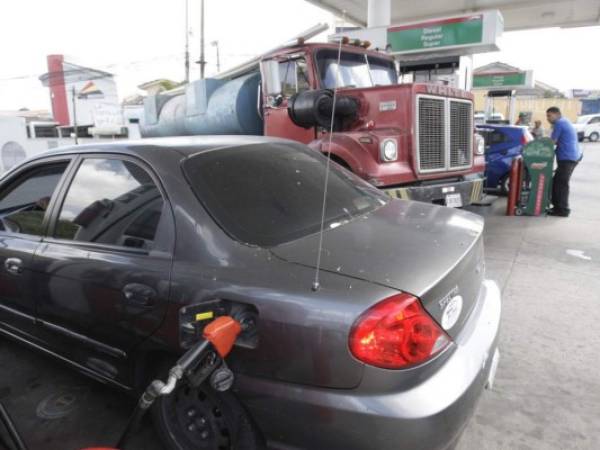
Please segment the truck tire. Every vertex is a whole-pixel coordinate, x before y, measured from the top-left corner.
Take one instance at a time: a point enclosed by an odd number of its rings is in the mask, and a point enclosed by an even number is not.
[[[592,132],[589,136],[589,138],[588,138],[590,142],[596,142],[599,140],[600,136],[600,134],[597,132]]]
[[[184,384],[180,385],[172,394],[158,399],[152,409],[152,416],[156,431],[166,450],[257,450],[265,448],[260,434],[247,413],[234,394],[227,392],[217,392],[204,382],[199,388],[193,388]]]

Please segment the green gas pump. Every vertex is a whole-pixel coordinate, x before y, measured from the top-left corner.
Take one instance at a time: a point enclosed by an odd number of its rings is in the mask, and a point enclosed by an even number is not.
[[[524,146],[522,153],[524,170],[523,168],[522,178],[525,182],[522,184],[523,188],[521,191],[519,201],[515,209],[515,215],[523,215],[538,216],[544,213],[548,209],[551,198],[554,158],[555,154],[554,149],[554,142],[549,138],[542,138],[530,142]]]

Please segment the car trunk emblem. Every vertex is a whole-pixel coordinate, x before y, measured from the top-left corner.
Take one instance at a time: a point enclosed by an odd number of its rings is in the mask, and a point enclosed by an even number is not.
[[[460,316],[463,305],[463,298],[458,293],[459,291],[457,286],[439,301],[439,305],[442,310],[441,325],[444,330],[448,330],[456,324]]]
[[[446,306],[443,312],[441,324],[444,329],[448,330],[454,326],[458,320],[459,317],[462,310],[463,302],[462,296],[458,295],[453,297],[452,297]]]

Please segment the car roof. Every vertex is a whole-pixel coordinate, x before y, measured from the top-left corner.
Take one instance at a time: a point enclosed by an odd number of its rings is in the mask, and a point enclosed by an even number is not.
[[[162,152],[169,151],[184,157],[188,157],[198,153],[219,148],[240,146],[265,143],[292,143],[297,144],[297,142],[284,139],[261,136],[231,135],[219,135],[217,136],[192,136],[149,138],[132,140],[120,140],[104,142],[100,141],[78,145],[71,145],[53,149],[38,155],[34,159],[63,154],[107,153],[139,154],[147,152],[158,151]]]
[[[500,129],[507,130],[523,130],[525,131],[529,129],[529,127],[525,125],[517,125],[495,124],[476,124],[475,127],[478,128]]]

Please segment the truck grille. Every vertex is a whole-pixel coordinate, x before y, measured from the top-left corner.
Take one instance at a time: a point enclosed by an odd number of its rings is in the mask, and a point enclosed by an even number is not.
[[[444,150],[446,146],[445,113],[446,108],[444,99],[437,99],[426,97],[421,97],[418,104],[419,130],[418,136],[419,142],[419,159],[420,169],[425,171],[443,169],[445,166],[445,154]]]
[[[470,166],[472,162],[473,116],[472,105],[470,101],[457,100],[439,97],[419,96],[417,102],[417,158],[419,172],[436,172],[461,169]]]
[[[450,167],[453,168],[469,166],[471,163],[472,152],[473,153],[471,140],[473,132],[472,121],[472,112],[471,103],[459,102],[450,100]]]

